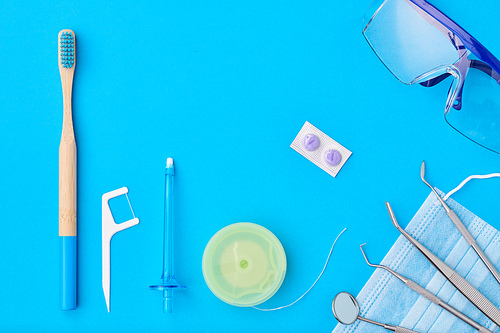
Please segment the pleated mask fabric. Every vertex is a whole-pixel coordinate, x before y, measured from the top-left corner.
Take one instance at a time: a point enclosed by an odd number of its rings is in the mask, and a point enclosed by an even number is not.
[[[464,333],[477,331],[445,310],[405,286],[402,282],[385,270],[377,268],[357,297],[360,308],[360,316],[386,324],[396,325],[423,333],[445,332]],[[474,286],[496,306],[500,307],[500,286],[474,251],[467,243],[447,215],[432,191],[405,229],[405,230]],[[500,332],[499,328],[485,316],[446,280],[435,268],[405,237],[401,235],[381,263],[422,286],[475,321],[494,332]],[[500,267],[500,232],[455,201],[450,198],[445,201],[456,213],[496,268]],[[388,332],[384,328],[357,320],[354,324],[346,326],[339,323],[332,333],[349,333],[360,332],[381,333]],[[403,227],[406,221],[398,221]],[[387,223],[391,223],[387,215]],[[438,190],[442,197],[444,193]]]

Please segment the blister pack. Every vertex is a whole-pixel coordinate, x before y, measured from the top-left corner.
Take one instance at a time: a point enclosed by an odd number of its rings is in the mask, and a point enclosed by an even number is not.
[[[347,149],[314,126],[310,123],[306,121],[302,128],[290,146],[292,148],[332,176],[335,177],[343,166],[352,153],[352,152]]]

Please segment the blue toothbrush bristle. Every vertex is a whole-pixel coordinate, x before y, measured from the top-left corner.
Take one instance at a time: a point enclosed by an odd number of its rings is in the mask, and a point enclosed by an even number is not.
[[[60,41],[60,47],[61,63],[64,68],[69,68],[73,67],[74,63],[74,36],[72,32],[66,31],[61,34]]]

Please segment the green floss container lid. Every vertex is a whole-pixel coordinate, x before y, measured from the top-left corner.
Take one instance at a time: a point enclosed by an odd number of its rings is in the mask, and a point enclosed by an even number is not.
[[[216,233],[210,240],[205,249],[202,261],[202,268],[205,281],[210,289],[218,298],[227,303],[235,306],[246,307],[258,305],[273,296],[280,287],[284,279],[286,271],[286,258],[284,250],[276,236],[267,229],[257,224],[243,222],[229,225]]]

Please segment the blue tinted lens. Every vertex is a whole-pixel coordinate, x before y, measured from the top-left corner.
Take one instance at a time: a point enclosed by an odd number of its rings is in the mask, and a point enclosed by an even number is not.
[[[475,65],[469,68],[464,84],[460,102],[451,108],[445,115],[446,121],[454,128],[466,137],[483,146],[500,154],[500,85],[497,81],[500,77],[497,73],[492,70],[488,65],[476,60]]]
[[[447,36],[437,28],[441,26],[430,16],[410,1],[402,0],[389,0],[382,2],[378,0],[372,4],[365,17],[363,34],[379,58],[392,73],[403,83],[410,84],[417,80],[420,76],[440,67],[451,65],[457,62],[459,55],[454,45]]]

